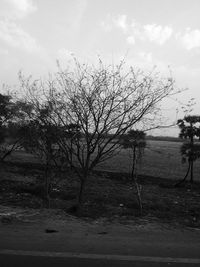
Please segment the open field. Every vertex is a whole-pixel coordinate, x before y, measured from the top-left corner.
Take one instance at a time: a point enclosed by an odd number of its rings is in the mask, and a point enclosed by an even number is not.
[[[144,156],[140,165],[138,166],[138,170],[140,174],[145,175],[162,178],[175,179],[181,179],[185,175],[187,168],[187,164],[182,164],[181,160],[181,156],[180,152],[181,142],[164,141],[160,141],[148,140],[147,145]],[[99,169],[104,169],[108,171],[125,172],[125,173],[129,172],[131,167],[130,163],[130,159],[128,150],[122,149],[118,155],[106,162],[102,163]],[[200,160],[194,163],[194,176],[196,180],[200,181]]]
[[[181,158],[179,154],[180,143],[159,141],[149,141],[147,147],[144,159],[141,165],[140,170],[141,175],[139,181],[142,187],[143,215],[146,221],[157,220],[185,226],[200,227],[200,183],[179,188],[174,188],[174,179],[181,179],[184,175],[186,167],[181,164]],[[98,167],[98,171],[91,174],[87,183],[84,195],[84,208],[79,216],[95,219],[95,218],[104,217],[110,220],[117,218],[121,222],[125,222],[130,219],[136,222],[138,214],[138,207],[136,195],[134,187],[128,176],[129,166],[129,155],[127,150],[122,150],[119,155]],[[43,167],[38,160],[31,155],[20,151],[14,153],[1,170],[0,179],[0,205],[15,207],[32,208],[36,209],[44,207],[43,200],[43,195],[44,189],[43,185],[44,179]],[[76,175],[72,171],[67,170],[63,178],[58,184],[54,183],[51,192],[51,207],[57,209],[62,209],[67,213],[72,212],[71,208],[76,202],[77,193],[79,189],[79,181]],[[195,179],[199,181],[199,162],[195,163]]]
[[[187,164],[181,164],[181,156],[180,152],[181,142],[164,141],[160,141],[148,140],[147,145],[144,156],[141,163],[138,166],[138,170],[139,174],[146,175],[154,177],[172,179],[179,179],[183,178],[186,172],[187,168]],[[125,173],[129,173],[131,166],[130,162],[129,151],[122,148],[118,155],[101,164],[97,166],[97,170],[103,170],[107,171]],[[37,159],[36,159],[31,155],[24,152],[14,152],[9,160],[13,161],[22,162],[41,162]],[[200,182],[200,159],[194,163],[194,179]]]

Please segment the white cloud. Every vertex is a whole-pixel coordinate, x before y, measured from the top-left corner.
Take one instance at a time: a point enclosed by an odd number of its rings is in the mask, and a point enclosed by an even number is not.
[[[130,45],[135,45],[138,40],[142,42],[146,42],[148,41],[161,46],[163,45],[173,37],[184,46],[187,50],[191,50],[191,49],[200,47],[200,29],[193,29],[188,28],[182,33],[177,33],[172,27],[168,25],[150,24],[143,25],[140,23],[132,19],[128,19],[127,15],[123,14],[122,15],[114,16],[108,14],[105,20],[101,22],[101,25],[106,32],[111,32],[115,28],[120,29],[125,34],[126,42]]]
[[[17,26],[16,23],[7,20],[3,20],[1,21],[0,22],[0,40],[1,40],[8,45],[12,47],[16,47],[26,51],[29,52],[34,52],[39,50],[40,48],[37,43],[35,39],[21,28],[22,27]]]
[[[120,15],[116,18],[114,18],[114,22],[116,26],[120,28],[125,32],[127,32],[128,28],[127,17],[126,15]]]
[[[18,19],[22,19],[28,15],[36,11],[37,9],[37,7],[32,0],[2,0],[0,12],[0,15],[7,19],[14,20]]]
[[[156,43],[154,44],[162,45],[168,40],[169,40],[172,35],[173,31],[173,29],[172,28],[168,26],[164,26],[153,24],[148,24],[143,26],[135,22],[132,22],[131,27],[131,35],[127,38],[127,42],[130,44],[135,44],[135,43],[137,39],[144,42],[144,41],[148,41]]]
[[[159,45],[163,45],[166,41],[170,39],[173,33],[173,31],[172,27],[153,24],[142,25],[138,22],[132,19],[130,23],[128,21],[127,15],[123,14],[124,15],[119,15],[116,17],[110,16],[112,15],[107,15],[106,20],[102,21],[101,24],[105,31],[109,32],[110,31],[115,27],[119,28],[120,29],[127,35],[126,40],[128,44],[135,44],[137,40],[144,41],[148,41],[153,42]]]
[[[164,27],[160,25],[152,24],[146,24],[148,25],[144,25],[144,33],[145,37],[151,41],[152,42],[154,42],[160,45],[163,45],[171,36],[173,32],[173,30],[172,28],[168,26],[164,26]]]
[[[185,33],[183,34],[178,33],[177,35],[177,39],[179,39],[183,45],[187,50],[191,50],[191,49],[200,47],[200,30],[198,29],[192,30],[189,28],[187,28]]]
[[[24,15],[24,16],[29,14],[33,12],[37,9],[35,4],[34,4],[32,0],[6,0],[10,2],[17,11]]]
[[[127,16],[125,15],[112,16],[111,14],[107,14],[107,15],[104,21],[101,21],[100,25],[106,32],[110,32],[114,27],[116,27],[120,29],[125,33],[128,31],[129,26],[127,22]]]
[[[1,4],[0,15],[1,18],[0,23],[0,40],[4,42],[6,45],[19,48],[28,52],[34,52],[40,50],[40,48],[37,43],[35,39],[28,33],[21,28],[21,26],[17,25],[17,21],[22,19],[29,15],[37,10],[37,7],[33,1],[34,0],[2,0]]]

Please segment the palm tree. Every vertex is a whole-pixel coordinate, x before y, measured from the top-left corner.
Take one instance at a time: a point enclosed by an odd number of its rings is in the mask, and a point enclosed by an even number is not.
[[[180,138],[186,139],[187,141],[183,143],[181,147],[182,161],[183,163],[188,162],[188,168],[185,176],[181,181],[176,184],[176,186],[178,186],[184,182],[185,182],[190,172],[190,183],[192,184],[194,180],[193,169],[194,161],[200,158],[200,145],[198,141],[197,143],[198,138],[200,141],[200,128],[198,124],[199,122],[200,124],[200,116],[192,115],[194,116],[188,115],[190,116],[186,116],[182,119],[178,120],[178,122],[177,123],[180,129],[180,135],[179,133]]]

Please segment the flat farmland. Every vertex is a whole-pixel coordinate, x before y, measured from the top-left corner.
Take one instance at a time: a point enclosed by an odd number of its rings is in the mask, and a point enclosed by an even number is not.
[[[183,178],[187,170],[187,163],[182,164],[181,159],[180,148],[182,143],[180,142],[169,141],[147,140],[147,145],[144,152],[144,155],[141,161],[138,165],[138,173],[141,174],[150,176],[155,177],[171,179],[179,179]],[[102,163],[97,166],[96,169],[102,171],[106,171],[124,173],[129,173],[131,169],[130,149],[121,149],[117,155]],[[15,151],[12,155],[8,160],[12,162],[12,161],[21,162],[31,162],[36,163],[41,161],[33,156],[25,152],[19,151]],[[194,164],[194,179],[200,182],[200,160],[197,160]]]
[[[150,140],[147,140],[147,145],[144,152],[144,155],[141,161],[138,165],[138,173],[155,177],[174,179],[179,179],[183,178],[187,170],[187,163],[183,164],[181,161],[180,149],[182,142]],[[105,162],[101,163],[98,168],[99,169],[108,171],[125,172],[125,173],[130,172],[131,166],[130,151],[127,149],[121,149],[119,154]],[[200,181],[200,159],[194,163],[194,179]]]

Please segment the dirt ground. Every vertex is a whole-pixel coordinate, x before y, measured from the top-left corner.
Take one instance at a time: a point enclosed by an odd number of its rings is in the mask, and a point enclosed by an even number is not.
[[[174,188],[174,181],[166,179],[165,180],[146,176],[139,177],[139,182],[142,189],[143,215],[139,217],[139,210],[135,190],[133,185],[129,179],[127,174],[107,172],[96,172],[91,175],[86,186],[84,197],[84,205],[82,211],[77,215],[81,220],[90,222],[101,219],[111,222],[117,222],[122,224],[126,224],[130,221],[136,225],[140,225],[144,222],[148,222],[148,224],[164,224],[176,228],[183,228],[187,227],[200,229],[200,183],[179,188]],[[44,208],[43,194],[44,188],[43,183],[43,172],[42,167],[37,165],[6,163],[1,170],[0,189],[0,205],[1,221],[6,222],[13,221],[13,216],[18,218],[22,215],[14,215],[13,210],[21,210],[29,214],[29,219],[34,214],[40,214]],[[74,173],[68,171],[64,174],[62,179],[55,179],[51,192],[51,199],[50,204],[52,209],[66,216],[74,215],[71,208],[76,202],[77,193],[79,188],[79,182]],[[4,215],[4,209],[8,209],[9,216]],[[58,219],[56,214],[55,219]]]

